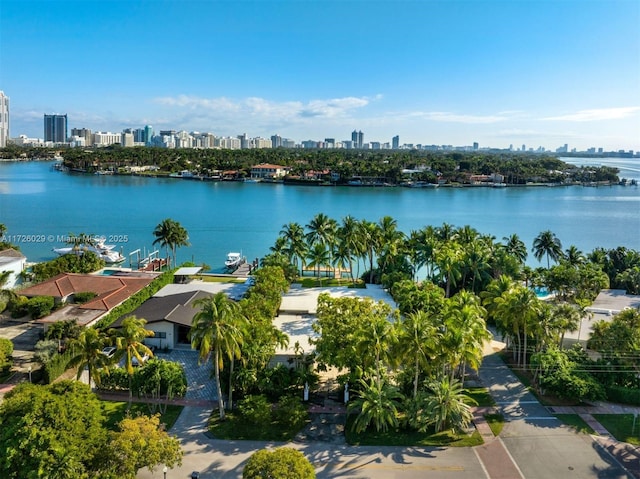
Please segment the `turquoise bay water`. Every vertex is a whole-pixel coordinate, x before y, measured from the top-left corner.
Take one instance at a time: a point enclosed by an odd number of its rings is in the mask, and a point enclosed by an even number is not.
[[[640,187],[624,187],[437,188],[433,189],[283,186],[271,184],[215,183],[182,180],[132,177],[75,175],[51,171],[51,163],[39,162],[0,163],[0,223],[7,225],[9,238],[21,235],[17,242],[30,262],[54,258],[52,248],[61,246],[63,237],[71,232],[103,235],[126,256],[138,248],[148,252],[152,247],[154,227],[163,219],[169,217],[178,221],[188,230],[192,246],[178,250],[178,261],[194,260],[198,264],[204,262],[216,269],[221,267],[228,251],[240,251],[250,259],[266,254],[284,224],[290,222],[308,223],[315,214],[322,212],[338,220],[349,214],[357,218],[375,221],[386,215],[396,218],[400,229],[407,233],[430,224],[438,226],[445,222],[458,226],[468,224],[499,239],[516,232],[530,249],[534,237],[542,230],[550,229],[561,239],[564,249],[573,244],[587,253],[597,246],[608,248],[623,246],[640,250]],[[638,169],[638,160],[630,160],[630,171],[620,175],[633,179],[633,168]],[[530,254],[530,264],[537,264]]]

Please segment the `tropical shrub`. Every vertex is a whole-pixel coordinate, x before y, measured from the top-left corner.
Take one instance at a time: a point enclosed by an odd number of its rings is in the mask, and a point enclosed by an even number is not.
[[[307,408],[305,406],[297,396],[288,395],[282,397],[278,402],[273,412],[274,419],[280,424],[285,426],[288,428],[301,428],[307,420],[308,416]]]
[[[34,347],[34,359],[41,364],[44,365],[53,358],[54,355],[58,353],[59,349],[59,345],[58,341],[54,340],[41,340],[36,343]]]
[[[105,266],[105,262],[94,253],[86,251],[79,255],[73,254],[67,254],[50,261],[36,264],[32,268],[33,278],[35,282],[41,282],[62,273],[90,273],[99,270]]]
[[[13,352],[13,343],[8,339],[4,338],[0,338],[0,374],[2,374],[10,369],[12,365],[11,356]]]
[[[261,427],[271,422],[271,417],[272,413],[271,406],[265,395],[251,395],[238,402],[238,410],[243,421],[249,424]]]
[[[53,297],[49,296],[37,296],[29,299],[26,306],[28,312],[33,319],[39,319],[46,316],[50,314],[54,307],[55,301]]]
[[[51,384],[67,370],[71,357],[70,351],[60,354],[54,354],[48,361],[44,363],[44,379],[47,384]]]
[[[290,479],[315,479],[316,475],[312,465],[301,452],[293,448],[283,447],[271,451],[263,449],[256,452],[249,459],[243,470],[243,479],[260,479],[267,478]]]
[[[27,306],[28,302],[28,298],[24,296],[15,296],[10,299],[7,307],[11,313],[11,318],[20,318],[28,314]]]

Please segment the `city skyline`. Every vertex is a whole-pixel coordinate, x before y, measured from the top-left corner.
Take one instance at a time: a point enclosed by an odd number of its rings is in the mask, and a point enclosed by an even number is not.
[[[11,135],[42,136],[42,114],[68,113],[69,127],[116,132],[149,124],[155,128],[210,132],[220,136],[270,137],[275,134],[300,141],[330,137],[343,142],[355,130],[365,132],[366,141],[390,142],[398,134],[402,144],[471,145],[474,141],[485,147],[508,148],[510,144],[553,150],[566,143],[582,151],[594,147],[640,151],[640,3],[632,1],[549,2],[427,1],[380,2],[344,1],[185,2],[165,1],[46,2],[5,0],[0,15],[0,87],[11,99]]]

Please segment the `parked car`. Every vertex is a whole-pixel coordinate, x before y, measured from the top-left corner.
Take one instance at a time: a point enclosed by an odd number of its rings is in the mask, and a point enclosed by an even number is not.
[[[112,358],[114,355],[116,351],[116,348],[114,347],[106,347],[102,349],[101,353],[107,357],[108,358]]]
[[[132,366],[136,367],[140,365],[140,362],[136,356],[133,356],[131,360]],[[141,355],[141,363],[144,364],[149,358],[150,357],[146,354],[145,353],[142,357]]]

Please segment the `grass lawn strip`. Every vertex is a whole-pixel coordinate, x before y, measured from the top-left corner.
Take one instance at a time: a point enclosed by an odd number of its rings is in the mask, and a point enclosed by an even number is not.
[[[243,421],[237,413],[226,413],[226,420],[221,422],[217,412],[214,412],[209,423],[209,431],[216,439],[237,440],[289,441],[293,439],[300,430],[311,421],[307,419],[302,427],[288,427],[275,421],[258,426]]]
[[[495,401],[490,394],[488,388],[478,387],[473,387],[471,388],[466,388],[464,391],[465,394],[471,398],[476,402],[478,407],[491,407],[496,405]],[[469,404],[475,406],[475,403]]]
[[[575,414],[556,414],[556,416],[560,421],[569,426],[577,432],[587,434],[595,434],[595,432],[579,415]]]
[[[106,427],[110,430],[116,430],[119,422],[127,416],[127,412],[128,402],[114,401],[102,401],[103,409],[106,420]],[[160,422],[165,424],[165,429],[169,430],[173,425],[182,411],[183,406],[173,405],[168,405],[165,413],[160,415]],[[140,415],[152,416],[150,409],[146,403],[132,403],[128,413],[132,418]]]
[[[497,437],[501,432],[504,426],[505,422],[503,414],[485,414],[484,417],[488,424],[493,434]]]
[[[608,430],[610,434],[620,441],[635,445],[640,445],[640,417],[636,418],[633,414],[593,414],[593,417],[603,426]]]

